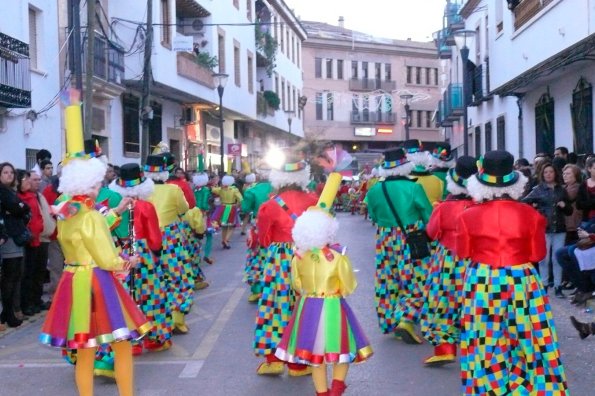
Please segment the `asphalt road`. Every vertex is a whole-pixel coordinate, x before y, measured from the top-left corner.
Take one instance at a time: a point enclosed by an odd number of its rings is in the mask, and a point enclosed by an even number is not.
[[[206,395],[286,395],[314,395],[311,378],[270,377],[257,376],[255,372],[260,360],[254,356],[251,347],[256,306],[247,302],[248,289],[242,282],[245,253],[244,237],[235,232],[231,250],[221,250],[218,235],[214,240],[214,252],[215,264],[204,268],[211,286],[199,292],[187,321],[191,331],[186,335],[174,335],[174,346],[167,351],[142,355],[135,360],[135,384],[137,396]],[[460,394],[459,365],[454,364],[437,369],[424,368],[421,361],[433,352],[428,343],[418,346],[407,345],[389,335],[382,335],[377,328],[373,301],[374,247],[374,227],[360,216],[338,214],[341,225],[340,242],[348,247],[348,253],[357,272],[359,288],[347,299],[368,335],[375,352],[370,361],[351,367],[347,380],[347,395],[436,395],[447,396]],[[62,360],[59,351],[39,344],[37,338],[44,316],[40,314],[32,318],[19,328],[0,333],[0,395],[12,396],[27,395],[76,395],[72,367]],[[569,301],[551,298],[570,389],[576,395],[595,395],[595,336],[581,341],[567,319],[572,314],[583,320],[595,320],[595,315],[570,305]],[[115,383],[109,379],[97,378],[95,382],[95,395],[117,395]]]

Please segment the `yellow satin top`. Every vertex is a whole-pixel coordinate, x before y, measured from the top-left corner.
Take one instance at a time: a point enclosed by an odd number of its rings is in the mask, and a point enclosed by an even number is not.
[[[444,184],[437,176],[431,175],[413,175],[411,176],[417,179],[417,183],[422,186],[430,203],[433,204],[441,199],[443,194]]]
[[[357,284],[349,258],[331,249],[333,257],[330,261],[321,250],[314,251],[310,250],[299,256],[294,254],[291,267],[292,287],[299,293],[304,296],[316,297],[337,296],[346,296],[352,293],[356,289]]]
[[[183,217],[184,221],[188,222],[192,230],[199,234],[203,234],[206,229],[206,220],[203,215],[203,212],[198,207],[194,207],[186,212]]]
[[[77,265],[89,265],[93,267],[97,266],[104,270],[113,271],[117,271],[122,270],[125,262],[118,254],[110,233],[108,225],[104,217],[96,210],[90,209],[83,205],[77,214],[63,221],[58,221],[58,239],[64,255],[66,264]]]
[[[239,191],[235,186],[231,186],[227,187],[218,187],[212,188],[212,193],[217,195],[221,198],[221,203],[226,205],[237,204],[241,203],[243,199],[242,195]]]
[[[158,215],[159,227],[162,228],[166,226],[179,221],[179,216],[182,215],[189,210],[189,206],[181,189],[177,185],[171,184],[155,184],[153,192],[147,201],[151,202],[154,206]]]

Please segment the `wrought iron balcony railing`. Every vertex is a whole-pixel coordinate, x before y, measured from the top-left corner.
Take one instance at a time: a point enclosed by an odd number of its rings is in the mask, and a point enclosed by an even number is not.
[[[383,124],[394,124],[396,119],[395,113],[389,112],[378,112],[372,111],[365,110],[361,111],[351,111],[350,115],[351,123],[356,125]]]
[[[104,38],[100,36],[95,36],[94,45],[94,63],[93,75],[96,77],[118,85],[123,85],[125,74],[124,57],[125,51],[122,49],[113,45]],[[82,64],[84,74],[86,71],[86,54],[84,50],[87,46],[83,45],[83,60]]]
[[[0,107],[15,108],[26,108],[31,107],[31,80],[29,50],[29,46],[25,43],[0,32]]]

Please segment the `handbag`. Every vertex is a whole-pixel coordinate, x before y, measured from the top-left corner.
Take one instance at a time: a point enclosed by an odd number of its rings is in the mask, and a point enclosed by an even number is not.
[[[22,247],[26,245],[31,241],[33,237],[31,231],[30,233],[29,229],[26,228],[23,230],[18,234],[12,237],[12,238],[14,242],[17,246]]]
[[[407,232],[406,228],[403,225],[390,199],[387,191],[385,182],[382,182],[382,189],[390,209],[405,237],[405,242],[409,247],[411,258],[414,260],[419,260],[427,257],[431,255],[431,252],[429,244],[429,239],[425,231],[426,230],[416,230]]]
[[[595,246],[595,241],[594,241],[589,238],[582,238],[584,239],[580,239],[576,244],[577,249],[584,250],[590,249],[591,247]]]
[[[5,221],[7,232],[8,234],[13,240],[16,245],[22,247],[32,240],[33,236],[29,229],[26,227],[25,219],[12,216],[6,216]]]

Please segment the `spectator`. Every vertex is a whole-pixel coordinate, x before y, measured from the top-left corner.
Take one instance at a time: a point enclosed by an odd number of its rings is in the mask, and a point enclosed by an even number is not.
[[[565,159],[563,160],[568,161],[568,157],[569,153],[568,148],[567,148],[563,146],[559,146],[561,147],[557,147],[554,152],[554,158],[555,158],[559,157]]]
[[[103,185],[105,187],[109,186],[110,183],[117,178],[117,175],[114,164],[108,163],[106,173],[104,178]]]
[[[43,160],[40,164],[41,173],[40,178],[41,176],[40,182],[39,191],[43,191],[45,188],[50,182],[50,180],[53,174],[53,165],[51,161],[49,160]]]
[[[31,169],[31,172],[35,172],[41,176],[42,172],[41,163],[44,160],[51,160],[52,157],[50,152],[46,149],[40,149],[36,154],[36,162],[35,166]]]
[[[586,170],[590,177],[587,179],[580,185],[576,202],[576,207],[583,211],[583,217],[581,225],[581,228],[591,233],[594,232],[595,224],[595,157],[590,157],[586,164]]]
[[[565,220],[566,228],[566,233],[565,246],[574,243],[578,239],[577,230],[582,218],[582,211],[576,208],[576,201],[581,180],[581,171],[578,166],[571,164],[567,164],[563,169],[562,174],[565,188],[570,202],[573,208],[573,212],[570,216],[566,216]]]

